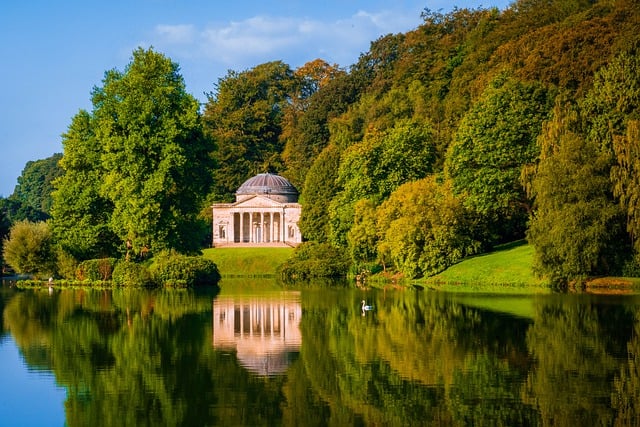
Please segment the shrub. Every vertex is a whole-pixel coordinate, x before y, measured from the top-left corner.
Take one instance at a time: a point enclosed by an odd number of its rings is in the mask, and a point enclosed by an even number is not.
[[[58,247],[56,251],[57,264],[57,272],[58,276],[67,279],[74,279],[76,276],[76,270],[78,265],[78,261],[69,253],[62,249],[63,248]]]
[[[325,243],[307,242],[297,247],[292,257],[283,264],[279,269],[280,276],[285,281],[290,281],[305,280],[313,278],[332,278],[345,276],[350,264],[348,255],[342,250]]]
[[[94,281],[102,281],[111,280],[116,260],[115,258],[102,258],[100,259],[95,259],[82,261],[77,267],[75,276],[79,280],[83,280],[88,279]]]
[[[220,275],[216,264],[212,261],[199,256],[187,256],[175,253],[165,253],[157,256],[151,269],[154,280],[158,283],[166,286],[181,287],[186,287],[204,285],[215,285],[220,279]]]
[[[17,273],[29,273],[33,274],[37,277],[48,277],[55,273],[55,255],[53,247],[53,239],[50,231],[49,226],[46,222],[38,222],[36,223],[26,220],[17,222],[11,227],[9,237],[4,242],[3,255],[6,263],[12,267]]]
[[[120,260],[115,265],[112,275],[112,280],[115,285],[124,286],[149,286],[153,284],[153,281],[150,273],[147,267],[141,264],[124,260]]]

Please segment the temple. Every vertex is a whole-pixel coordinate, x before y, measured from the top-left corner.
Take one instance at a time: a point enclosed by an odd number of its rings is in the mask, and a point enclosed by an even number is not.
[[[302,238],[298,225],[301,212],[301,205],[297,203],[299,194],[296,188],[287,180],[281,176],[269,173],[263,173],[250,178],[241,185],[236,192],[236,201],[232,203],[218,203],[212,205],[213,221],[213,247],[250,245],[255,246],[278,246],[283,245],[296,246],[302,242]]]

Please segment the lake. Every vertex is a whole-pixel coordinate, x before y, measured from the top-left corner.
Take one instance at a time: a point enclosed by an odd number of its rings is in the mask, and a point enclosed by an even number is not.
[[[425,290],[365,290],[348,287],[280,288],[270,280],[222,280],[222,291],[200,290],[17,290],[4,284],[0,289],[0,376],[2,383],[0,426],[203,426],[208,425],[299,426],[534,425],[638,425],[640,406],[640,295],[547,294],[543,295],[454,294]],[[374,307],[372,311],[361,311],[361,300]]]

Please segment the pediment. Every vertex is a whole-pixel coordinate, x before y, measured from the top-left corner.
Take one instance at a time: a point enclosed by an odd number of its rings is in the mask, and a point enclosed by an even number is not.
[[[234,203],[233,207],[237,208],[241,208],[245,207],[250,208],[278,208],[283,206],[284,204],[264,196],[258,195],[254,196],[239,202]]]

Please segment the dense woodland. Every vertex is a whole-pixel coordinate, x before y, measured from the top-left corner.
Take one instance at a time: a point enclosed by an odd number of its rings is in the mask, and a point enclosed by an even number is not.
[[[191,254],[209,243],[209,204],[232,199],[237,186],[256,173],[270,171],[286,176],[301,192],[303,211],[300,228],[307,241],[300,250],[307,257],[332,251],[350,256],[352,272],[385,270],[411,277],[430,276],[468,256],[492,250],[498,244],[525,238],[535,249],[535,272],[558,283],[600,275],[637,275],[640,263],[640,53],[640,4],[632,0],[519,0],[503,11],[493,8],[457,9],[445,14],[424,9],[423,24],[411,32],[383,36],[347,68],[316,59],[297,69],[277,60],[242,71],[231,71],[218,81],[203,110],[187,91],[177,63],[153,50],[137,49],[124,71],[110,70],[91,93],[93,109],[76,114],[63,137],[64,154],[27,164],[13,195],[1,201],[0,232],[7,235],[10,225],[25,220],[46,222],[59,265],[97,258],[129,255],[141,259],[168,249]]]

